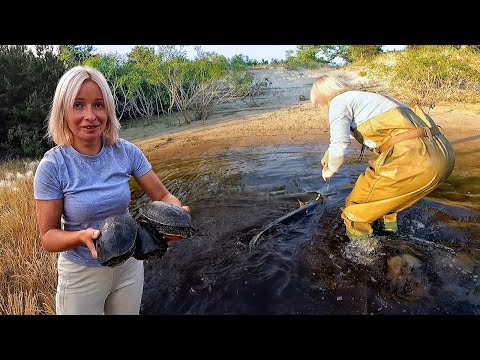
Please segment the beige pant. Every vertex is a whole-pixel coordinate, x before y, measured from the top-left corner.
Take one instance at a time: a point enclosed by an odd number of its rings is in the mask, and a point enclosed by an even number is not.
[[[347,233],[358,236],[372,234],[371,223],[379,218],[385,221],[395,221],[397,213],[409,207],[432,191],[441,183],[447,179],[454,167],[454,152],[448,140],[442,135],[435,135],[433,139],[423,138],[415,138],[399,142],[370,162],[364,174],[360,175],[351,193],[346,200],[342,213]],[[408,130],[428,126],[435,126],[433,119],[420,111],[416,112],[406,108],[396,108],[377,116],[360,125],[357,129],[355,137],[360,143],[367,139],[372,140],[379,146],[393,136]]]
[[[56,297],[56,315],[138,315],[143,292],[144,274],[143,262],[132,257],[122,264],[114,268],[106,267],[89,267],[76,264],[60,255],[57,262],[58,270],[58,281]]]

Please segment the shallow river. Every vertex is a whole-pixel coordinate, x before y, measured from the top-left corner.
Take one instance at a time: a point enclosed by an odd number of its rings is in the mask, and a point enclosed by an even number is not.
[[[340,210],[356,179],[366,169],[368,156],[360,163],[356,163],[358,151],[352,153],[340,170],[327,185],[321,177],[320,159],[325,149],[324,145],[259,147],[185,158],[152,161],[154,169],[169,190],[191,208],[192,221],[198,231],[193,238],[181,241],[170,247],[162,259],[145,262],[145,283],[141,314],[458,314],[480,314],[480,180],[479,173],[480,155],[468,140],[455,142],[456,166],[449,179],[427,197],[399,214],[399,236],[376,236],[373,240],[352,245],[345,236]],[[313,208],[299,217],[273,228],[252,244],[252,238],[273,221],[300,207],[299,201],[313,200],[312,191],[322,194]],[[133,186],[133,213],[146,198]]]

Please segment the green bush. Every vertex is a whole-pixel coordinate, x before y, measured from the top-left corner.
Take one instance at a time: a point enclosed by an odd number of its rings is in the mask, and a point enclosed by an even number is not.
[[[470,46],[424,45],[422,46],[411,46],[406,50],[393,53],[385,53],[364,64],[359,71],[374,79],[388,80],[389,85],[397,94],[401,94],[402,100],[410,104],[417,104],[433,108],[439,102],[464,102],[477,103],[480,98],[480,57],[476,48]]]

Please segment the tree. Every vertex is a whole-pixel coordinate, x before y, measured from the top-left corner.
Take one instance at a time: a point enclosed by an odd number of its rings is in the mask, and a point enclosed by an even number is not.
[[[82,65],[88,58],[92,57],[95,50],[94,46],[90,45],[59,45],[59,59],[65,63],[68,67],[72,67],[78,65]]]
[[[374,57],[382,52],[382,45],[351,45],[347,48],[345,59],[348,63],[352,63],[364,59],[370,59]]]
[[[54,52],[53,46],[47,46],[39,45],[35,47],[35,53],[24,45],[1,45],[0,50],[0,121],[6,127],[0,127],[0,142],[4,155],[11,156],[15,155],[40,156],[50,145],[44,137],[46,130],[46,121],[57,83],[59,79],[65,71],[65,67]]]
[[[347,51],[348,46],[344,45],[297,45],[296,54],[294,57],[293,51],[289,50],[286,53],[286,59],[287,63],[313,63],[317,63],[329,65],[335,65],[337,59],[345,59]]]

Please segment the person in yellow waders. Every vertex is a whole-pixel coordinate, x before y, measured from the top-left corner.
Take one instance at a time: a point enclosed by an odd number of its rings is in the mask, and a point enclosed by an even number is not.
[[[373,232],[372,223],[378,221],[378,228],[383,233],[394,233],[398,232],[397,213],[409,207],[432,191],[450,175],[454,166],[454,150],[432,118],[417,106],[414,110],[404,103],[391,97],[372,92],[356,90],[350,87],[339,78],[329,75],[322,75],[315,80],[310,91],[310,98],[313,105],[327,108],[330,127],[330,144],[321,161],[323,179],[327,180],[335,174],[342,164],[351,142],[350,134],[362,145],[362,153],[366,147],[379,156],[370,161],[365,173],[359,176],[351,193],[347,198],[341,215],[346,227],[346,235],[352,240],[371,236]]]

